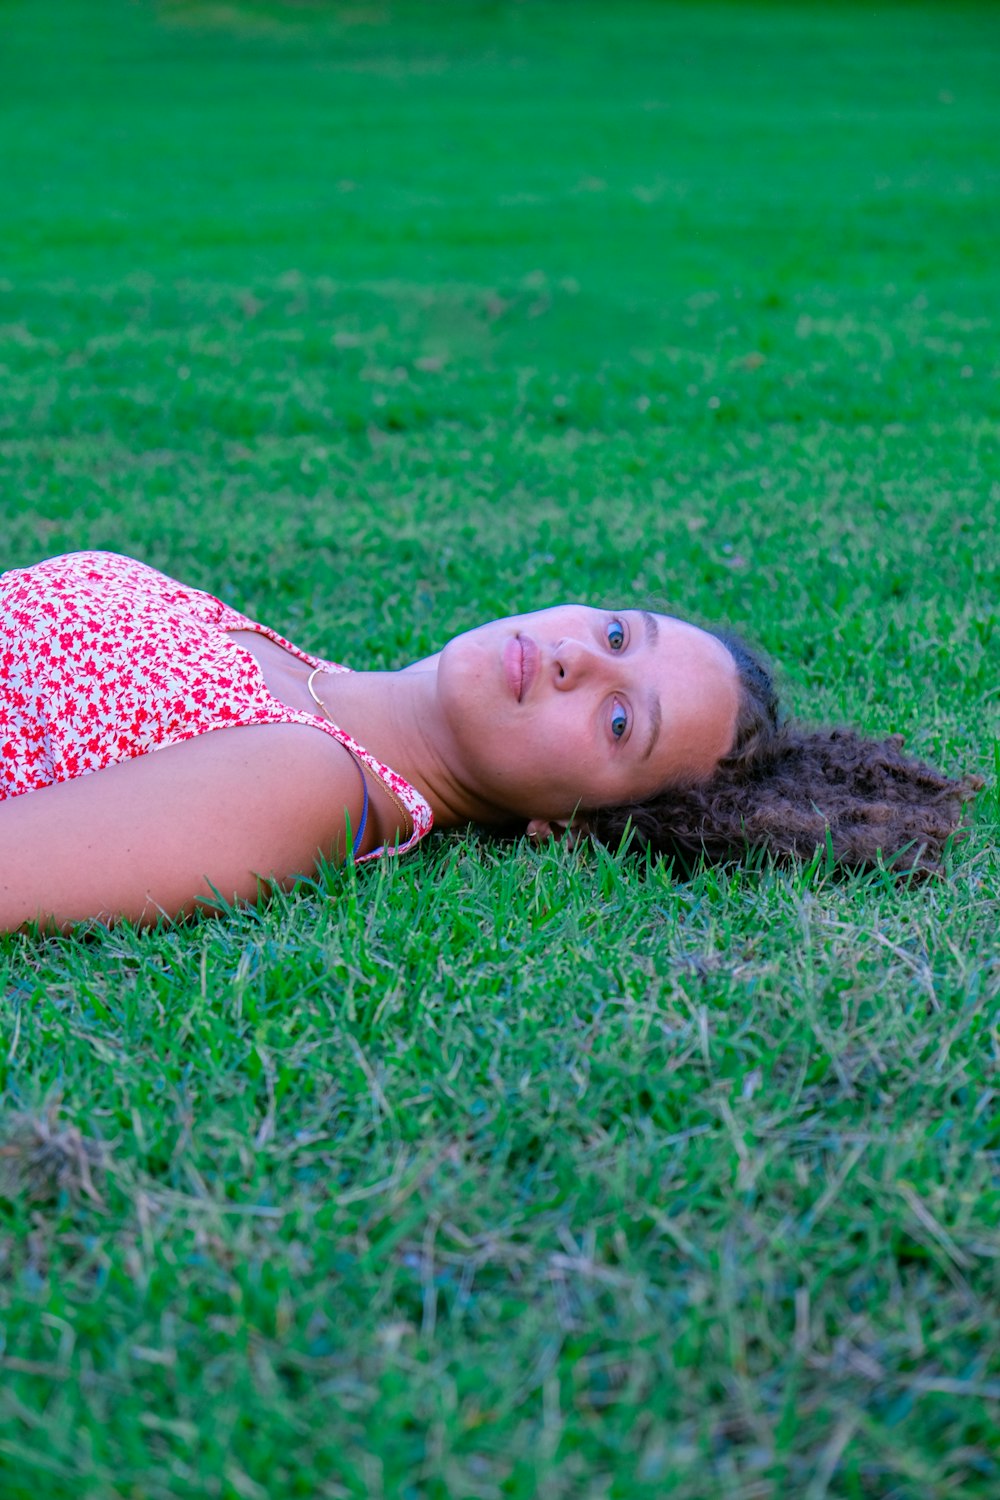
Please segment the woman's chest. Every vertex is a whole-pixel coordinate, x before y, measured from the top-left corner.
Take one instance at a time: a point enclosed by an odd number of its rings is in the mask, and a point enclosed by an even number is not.
[[[250,653],[256,661],[267,689],[272,698],[294,710],[317,714],[319,710],[308,690],[307,684],[311,669],[310,665],[264,635],[249,630],[234,630],[226,633],[243,649]]]

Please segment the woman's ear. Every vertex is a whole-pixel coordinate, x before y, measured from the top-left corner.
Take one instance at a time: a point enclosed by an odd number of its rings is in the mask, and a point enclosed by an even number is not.
[[[585,820],[575,817],[567,819],[555,819],[551,820],[534,818],[529,821],[526,828],[526,836],[533,841],[542,842],[548,839],[565,840],[568,847],[573,847],[590,833],[590,829]]]

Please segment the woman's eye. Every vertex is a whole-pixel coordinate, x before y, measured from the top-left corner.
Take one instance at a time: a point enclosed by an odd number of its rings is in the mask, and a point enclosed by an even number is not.
[[[611,720],[611,727],[612,733],[616,739],[620,739],[624,734],[628,726],[628,714],[624,707],[618,703],[615,704]]]
[[[615,620],[610,623],[607,629],[607,636],[610,646],[613,651],[619,651],[624,647],[625,641],[625,632],[623,626],[619,621]]]

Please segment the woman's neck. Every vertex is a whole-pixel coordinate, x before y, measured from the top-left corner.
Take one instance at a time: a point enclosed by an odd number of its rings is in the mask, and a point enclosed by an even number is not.
[[[449,756],[446,736],[436,706],[436,657],[399,671],[319,673],[314,680],[314,691],[331,719],[374,756],[409,781],[430,804],[437,828],[457,826],[483,818],[474,796],[455,773],[453,757]]]
[[[317,711],[315,701],[307,686],[311,675],[315,692],[330,718],[372,754],[411,783],[431,805],[437,827],[457,826],[472,821],[490,821],[491,812],[464,782],[458,769],[461,762],[437,706],[437,668],[440,652],[398,671],[370,672],[319,672],[314,675],[298,656],[256,631],[231,632],[236,640],[255,657],[269,692],[279,701],[296,710]]]

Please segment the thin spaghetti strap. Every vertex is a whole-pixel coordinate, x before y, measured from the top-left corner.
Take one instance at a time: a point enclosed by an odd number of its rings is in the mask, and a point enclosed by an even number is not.
[[[361,763],[352,755],[362,780],[363,794],[363,805],[361,819],[358,830],[353,842],[352,853],[353,857],[357,858],[363,839],[369,812],[369,795],[366,778]]]
[[[309,673],[306,686],[311,697],[321,711],[324,718],[339,728],[322,699],[318,695],[313,684],[318,674],[325,670],[322,662]],[[354,758],[362,777],[365,798],[361,826],[356,844],[360,841],[367,817],[368,809],[368,790],[362,762],[356,751],[349,746],[345,746]],[[399,798],[383,780],[379,778],[380,784],[397,809],[402,820],[404,831],[408,821],[413,822],[413,815],[406,810]]]
[[[356,858],[361,847],[369,813],[369,795],[367,781],[362,763],[349,746],[344,745],[357,767],[362,782],[363,794],[363,805],[360,826],[353,842],[352,854]],[[330,719],[330,715],[315,693],[313,682],[316,676],[323,668],[320,666],[313,669],[308,678],[307,685],[308,690],[313,699],[322,710],[325,718]]]

